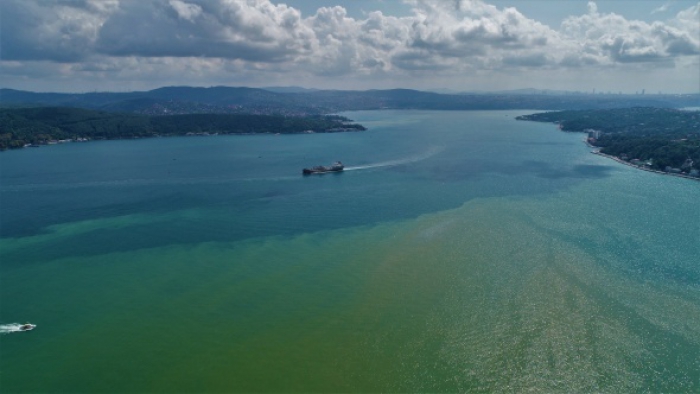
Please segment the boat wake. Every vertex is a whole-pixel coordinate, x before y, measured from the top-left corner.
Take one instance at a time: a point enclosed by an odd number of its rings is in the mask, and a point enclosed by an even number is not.
[[[7,334],[17,332],[23,332],[22,328],[21,330],[22,324],[16,323],[10,323],[12,324],[8,324],[0,325],[0,334]]]
[[[389,167],[421,161],[427,159],[444,150],[444,147],[431,147],[429,150],[421,154],[412,156],[407,158],[400,159],[370,164],[359,166],[345,167],[344,171],[348,171],[369,169],[376,168],[385,167]]]

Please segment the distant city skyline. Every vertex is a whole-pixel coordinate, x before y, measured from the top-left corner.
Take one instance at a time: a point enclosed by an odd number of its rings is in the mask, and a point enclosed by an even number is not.
[[[155,0],[149,1],[103,0],[64,1],[4,0],[0,4],[0,35],[2,42],[0,57],[0,87],[37,91],[75,92],[147,90],[164,86],[298,86],[307,88],[352,90],[402,88],[425,90],[478,91],[518,90],[527,88],[620,94],[700,93],[700,1],[679,1],[481,0],[396,0],[285,0]]]

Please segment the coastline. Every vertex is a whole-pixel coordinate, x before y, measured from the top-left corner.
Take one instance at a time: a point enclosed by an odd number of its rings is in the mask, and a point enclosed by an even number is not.
[[[623,160],[615,156],[610,155],[602,153],[596,150],[597,151],[591,151],[592,154],[594,154],[611,159],[617,162],[640,170],[659,174],[673,176],[692,180],[696,181],[700,181],[700,178],[690,176],[682,174],[670,173],[666,172],[638,166]],[[600,149],[592,145],[586,141],[584,142],[587,146],[596,149]]]
[[[700,111],[684,111],[672,108],[654,107],[623,108],[553,111],[517,116],[517,120],[535,121],[554,123],[560,131],[587,133],[589,138],[583,140],[595,153],[629,166],[633,166],[645,171],[695,180],[699,180],[700,159],[697,155],[697,137],[700,132]],[[653,162],[644,163],[641,159],[648,160],[653,157]]]
[[[56,140],[52,140],[36,144],[27,143],[22,146],[4,148],[0,148],[0,152],[9,151],[17,151],[28,148],[37,148],[70,143],[84,143],[100,141],[132,140],[158,138],[193,137],[239,136],[268,135],[285,135],[320,134],[347,133],[367,131],[366,127],[362,126],[362,129],[358,128],[339,128],[325,129],[316,131],[312,130],[296,131],[292,132],[278,133],[268,131],[258,132],[191,132],[180,134],[161,134],[123,137],[109,138],[91,138],[83,137],[76,139]]]

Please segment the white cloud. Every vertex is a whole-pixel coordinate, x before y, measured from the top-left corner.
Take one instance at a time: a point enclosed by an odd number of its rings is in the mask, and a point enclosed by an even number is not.
[[[598,13],[597,4],[593,1],[589,1],[587,4],[588,9],[588,13],[592,15],[597,15]]]
[[[90,55],[96,39],[104,24],[119,8],[118,0],[95,1],[95,0],[53,2],[6,0],[1,3],[0,22],[2,41],[2,58],[14,60],[52,60],[62,62],[80,61],[85,56]]]
[[[146,2],[122,0],[82,0],[78,1],[2,0],[2,68],[18,73],[17,62],[49,62],[41,67],[28,67],[36,73],[51,69],[50,63],[74,63],[74,67],[60,68],[62,79],[71,73],[77,78],[133,78],[151,82],[172,77],[186,83],[225,82],[229,80],[267,81],[286,78],[291,82],[345,79],[363,81],[416,81],[416,75],[436,82],[470,74],[515,70],[573,70],[586,69],[612,70],[676,67],[685,73],[696,62],[700,52],[699,4],[682,11],[668,21],[650,23],[628,19],[620,15],[600,13],[595,2],[588,2],[588,14],[568,17],[557,30],[523,15],[515,8],[500,9],[479,0],[444,1],[440,0],[411,0],[412,15],[401,18],[372,11],[357,19],[349,17],[342,6],[319,8],[315,14],[304,16],[294,8],[264,0],[155,0]]]
[[[173,1],[127,2],[123,4],[124,11],[105,23],[95,47],[97,53],[113,56],[171,57],[206,57],[228,59],[239,59],[256,62],[278,62],[292,59],[295,55],[310,51],[315,33],[302,22],[300,12],[284,5],[274,5],[267,1],[250,1],[246,2],[223,0],[214,1],[200,0],[171,0]]]
[[[171,7],[175,10],[180,18],[193,22],[196,18],[202,14],[202,9],[199,5],[195,4],[186,3],[180,0],[170,0],[169,3]]]
[[[668,2],[658,7],[651,11],[651,14],[663,13],[667,12],[670,6],[670,3]]]
[[[697,35],[697,18],[693,24],[688,21],[697,16],[698,7],[694,7],[679,14],[676,19],[666,23],[658,22],[648,23],[640,21],[628,20],[618,14],[599,14],[593,4],[586,15],[567,18],[562,24],[561,32],[565,37],[565,41],[578,44],[582,53],[596,57],[601,64],[628,63],[671,62],[675,56],[695,55],[700,54],[700,41]]]

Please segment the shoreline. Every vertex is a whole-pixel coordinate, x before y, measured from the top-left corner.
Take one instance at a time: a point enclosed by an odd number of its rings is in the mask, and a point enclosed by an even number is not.
[[[57,145],[63,145],[73,143],[86,143],[104,141],[120,141],[146,139],[168,138],[187,137],[185,138],[196,137],[240,136],[275,135],[293,135],[326,134],[349,133],[368,131],[368,130],[364,125],[362,129],[356,128],[339,128],[327,129],[316,131],[312,130],[278,133],[268,131],[262,132],[214,132],[210,133],[206,132],[200,132],[196,133],[190,132],[183,134],[163,134],[136,136],[119,138],[87,138],[60,140],[51,140],[45,143],[33,144],[26,144],[22,146],[0,149],[0,152],[11,151],[20,151],[24,149],[46,147]]]
[[[623,160],[615,156],[610,155],[602,153],[599,151],[591,151],[591,153],[600,156],[610,159],[622,164],[644,171],[665,175],[673,176],[692,180],[696,181],[700,181],[700,178],[692,177],[688,175],[671,173],[666,172],[638,166]],[[601,149],[590,144],[586,140],[584,142],[587,146],[596,149]]]

